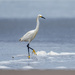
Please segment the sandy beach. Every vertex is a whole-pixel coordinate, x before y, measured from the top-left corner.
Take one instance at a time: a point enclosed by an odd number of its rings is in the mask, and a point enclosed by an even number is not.
[[[0,75],[75,75],[75,70],[0,70]]]

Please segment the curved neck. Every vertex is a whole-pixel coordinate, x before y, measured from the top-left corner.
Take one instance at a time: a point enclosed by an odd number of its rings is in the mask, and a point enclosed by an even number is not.
[[[35,30],[37,30],[38,32],[39,28],[39,16],[37,16],[37,20],[36,18],[37,24]]]

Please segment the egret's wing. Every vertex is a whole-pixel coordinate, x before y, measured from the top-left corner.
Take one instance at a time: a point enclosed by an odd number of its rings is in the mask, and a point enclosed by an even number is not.
[[[21,41],[31,41],[34,35],[34,30],[30,30],[32,31],[28,31],[21,39]]]

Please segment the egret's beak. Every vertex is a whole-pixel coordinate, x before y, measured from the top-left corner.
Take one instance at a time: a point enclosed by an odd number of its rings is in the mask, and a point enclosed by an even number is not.
[[[42,16],[41,18],[45,19],[46,18]]]

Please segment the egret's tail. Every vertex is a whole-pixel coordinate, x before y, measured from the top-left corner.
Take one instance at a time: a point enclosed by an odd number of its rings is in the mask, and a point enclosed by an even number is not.
[[[21,41],[21,39],[18,40]]]

